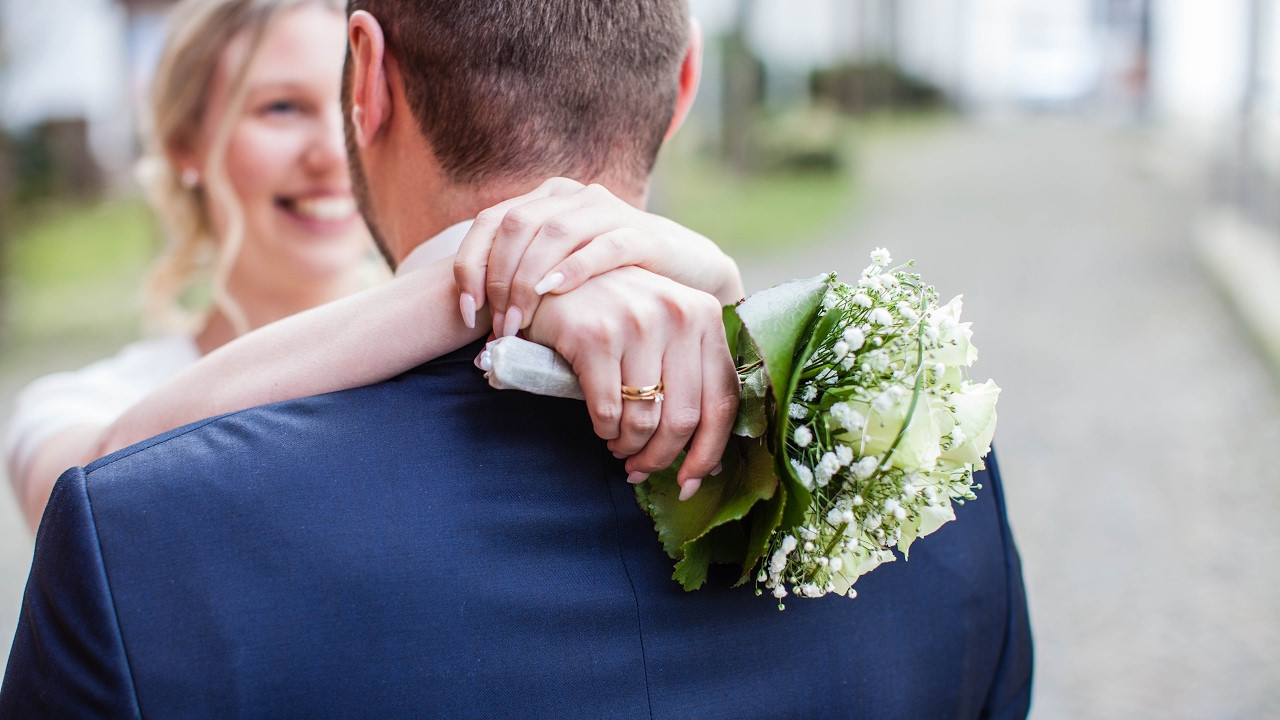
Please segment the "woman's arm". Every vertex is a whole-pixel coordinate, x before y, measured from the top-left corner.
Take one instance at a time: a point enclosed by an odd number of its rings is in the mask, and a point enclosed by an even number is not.
[[[348,298],[286,318],[228,343],[186,368],[123,413],[108,426],[95,421],[70,424],[43,439],[19,463],[9,457],[11,483],[30,527],[37,527],[53,485],[63,471],[165,431],[205,418],[262,404],[365,385],[384,380],[482,337],[488,326],[487,314],[482,317],[483,328],[466,328],[454,310],[457,292],[452,280],[452,261],[445,260]]]
[[[452,309],[457,301],[450,260],[444,260],[410,273],[382,285],[278,321],[216,349],[128,410],[104,431],[97,452],[102,455],[195,420],[258,405],[362,386],[390,378],[478,339],[488,331],[486,316],[478,328],[467,328]]]

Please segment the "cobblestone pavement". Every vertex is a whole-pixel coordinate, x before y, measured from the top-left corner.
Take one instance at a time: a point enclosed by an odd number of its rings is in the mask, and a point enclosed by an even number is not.
[[[945,296],[963,290],[982,356],[974,377],[994,376],[1004,389],[998,444],[1014,530],[1021,548],[1037,642],[1035,719],[1280,718],[1280,527],[1272,520],[1280,506],[1280,392],[1194,263],[1189,232],[1194,195],[1160,180],[1150,168],[1163,167],[1140,138],[1112,129],[1050,121],[948,127],[898,134],[869,144],[861,160],[862,189],[850,222],[811,252],[742,259],[749,290],[827,269],[856,274],[872,246],[888,246],[898,259],[917,258],[920,270]],[[11,638],[32,546],[8,492],[0,492],[0,638]],[[0,411],[7,412],[15,380],[0,377]]]
[[[1045,120],[909,134],[867,147],[861,168],[864,191],[856,218],[817,254],[788,261],[744,262],[749,290],[833,267],[855,277],[871,247],[886,246],[901,261],[912,257],[945,298],[961,290],[982,356],[974,368],[975,379],[994,377],[1003,388],[997,440],[1016,540],[1020,543],[1037,643],[1037,672],[1033,719],[1280,718],[1280,461],[1280,392],[1226,308],[1195,265],[1190,233],[1195,195],[1154,175],[1166,165],[1142,139],[1120,130]]]

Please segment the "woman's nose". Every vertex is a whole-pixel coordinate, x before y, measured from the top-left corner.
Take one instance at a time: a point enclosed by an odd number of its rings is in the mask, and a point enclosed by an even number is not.
[[[312,171],[320,173],[332,172],[336,169],[346,170],[346,152],[342,113],[340,108],[336,106],[323,115],[317,124],[315,134],[308,148],[305,160]]]

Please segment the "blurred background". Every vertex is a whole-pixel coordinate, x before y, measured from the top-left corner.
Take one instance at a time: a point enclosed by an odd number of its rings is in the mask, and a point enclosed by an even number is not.
[[[708,38],[702,90],[692,120],[660,160],[652,207],[713,237],[739,258],[750,291],[831,269],[853,276],[877,245],[909,260],[946,296],[963,291],[981,353],[974,378],[993,377],[1004,388],[998,441],[1012,525],[1021,548],[1038,651],[1033,718],[1280,718],[1280,445],[1280,26],[1280,2],[1257,0],[691,0]],[[132,112],[146,85],[162,32],[165,0],[0,0],[0,417],[8,417],[14,394],[36,376],[103,358],[139,334],[137,288],[160,239],[130,173],[138,149]],[[0,492],[0,637],[11,637],[31,556],[32,539],[8,491]]]

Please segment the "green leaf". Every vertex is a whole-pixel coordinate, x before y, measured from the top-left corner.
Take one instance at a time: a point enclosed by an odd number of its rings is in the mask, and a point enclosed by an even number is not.
[[[831,277],[830,275],[820,275],[808,279],[794,280],[754,294],[737,306],[737,314],[760,353],[772,383],[777,406],[785,410],[789,404],[791,381],[797,353],[804,341],[806,331],[820,307]]]
[[[742,325],[741,321],[736,312],[736,304],[722,307],[722,321],[725,327],[726,339],[732,355],[737,357],[740,338],[739,338]]]
[[[743,380],[739,407],[733,430],[734,435],[750,438],[761,438],[766,434],[768,427],[767,399],[770,389],[769,380],[762,365],[748,372]]]
[[[677,562],[672,577],[687,591],[697,590],[705,581],[708,573],[711,555],[710,543],[702,543],[695,541],[689,543],[684,557]]]
[[[668,554],[678,561],[674,578],[687,589],[697,589],[705,580],[707,566],[714,555],[725,556],[724,546],[714,543],[714,538],[702,543],[696,542],[718,527],[743,518],[755,503],[775,495],[778,482],[767,456],[761,458],[752,448],[761,446],[759,442],[731,437],[724,459],[721,475],[704,478],[700,491],[687,501],[679,501],[679,488],[675,480],[678,464],[652,475],[647,482],[637,487],[637,498],[641,505],[654,519],[659,538]]]
[[[776,444],[779,449],[775,463],[779,477],[783,478],[783,484],[787,497],[780,522],[781,527],[788,531],[802,523],[806,512],[812,503],[812,493],[803,486],[785,453],[786,442],[793,431],[794,422],[787,413],[779,413]],[[791,376],[787,384],[784,398],[778,407],[788,407],[797,390],[800,376],[806,364],[819,347],[835,330],[840,318],[839,313],[828,313],[809,323],[812,328],[802,348],[797,351]],[[823,285],[824,294],[830,281],[834,280],[834,276],[823,276],[828,282]]]
[[[746,547],[746,553],[742,563],[742,575],[738,583],[740,585],[750,581],[754,570],[759,560],[766,554],[770,537],[779,526],[788,494],[783,491],[778,491],[770,498],[755,505],[743,522],[749,526],[750,531]],[[767,458],[761,458],[757,460],[768,467]],[[761,451],[767,452],[761,447]]]

